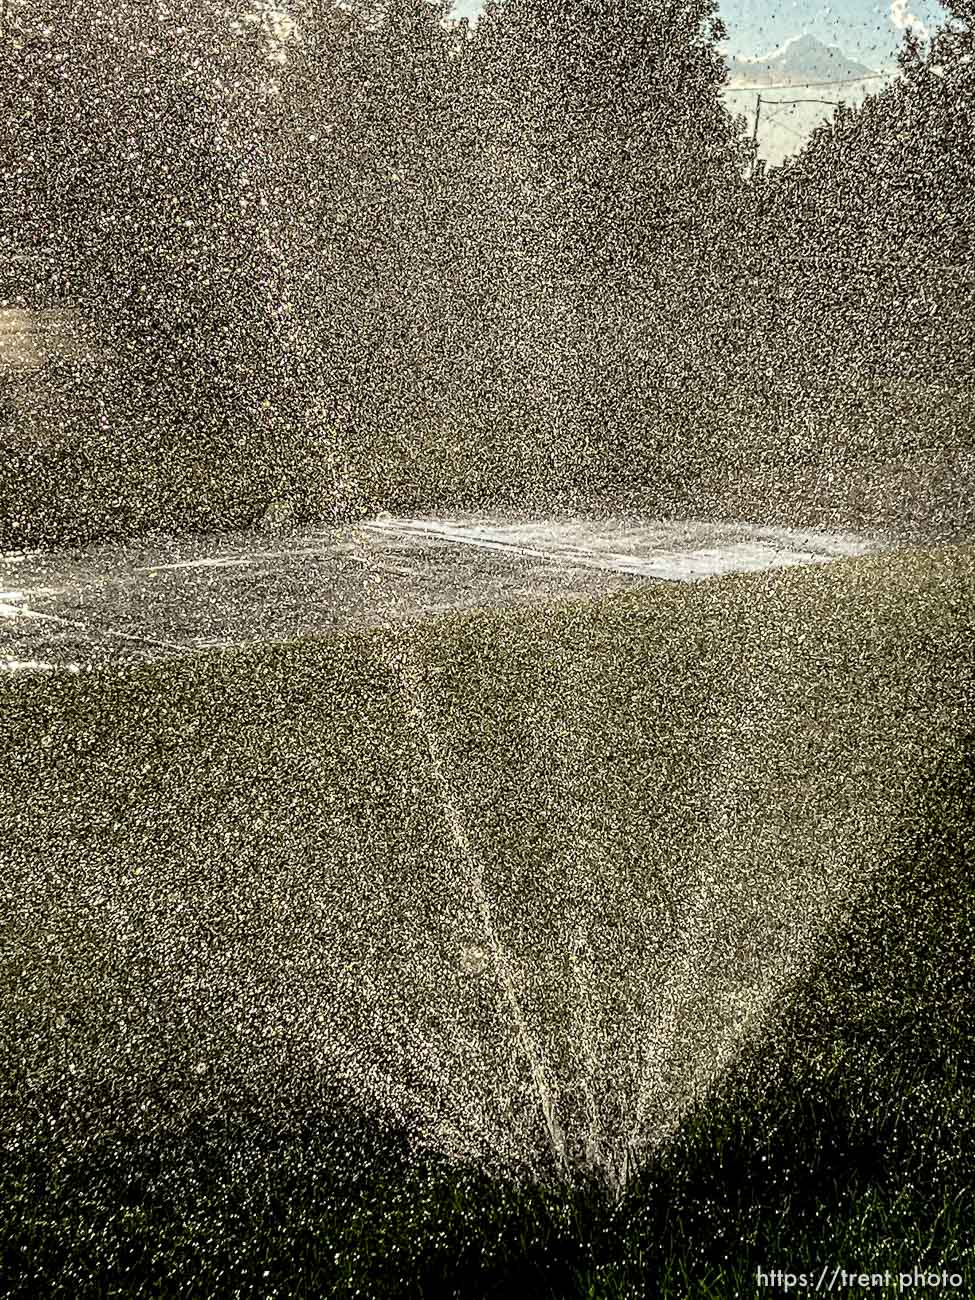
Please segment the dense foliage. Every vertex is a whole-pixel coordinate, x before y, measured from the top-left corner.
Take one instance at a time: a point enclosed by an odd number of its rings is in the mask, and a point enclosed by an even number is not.
[[[2,204],[21,243],[48,248],[58,296],[76,302],[94,332],[96,362],[50,370],[32,392],[33,425],[60,426],[62,458],[99,429],[142,466],[150,502],[118,527],[131,529],[161,513],[177,525],[246,521],[269,495],[286,494],[305,516],[326,512],[343,482],[359,485],[350,510],[584,492],[726,474],[728,458],[780,468],[798,454],[797,439],[834,457],[859,453],[868,428],[871,454],[896,456],[909,447],[965,443],[968,415],[943,412],[946,391],[970,388],[975,292],[971,274],[975,68],[970,0],[955,0],[950,20],[925,49],[908,35],[899,78],[856,110],[842,108],[796,158],[749,183],[751,141],[723,105],[722,27],[712,1],[496,0],[472,30],[438,0],[294,0],[286,12],[263,3],[122,3],[105,12],[65,0],[18,0],[6,8],[0,86],[6,107]],[[67,476],[98,479],[106,465],[93,454]],[[47,459],[32,477],[64,481],[63,461]]]
[[[951,20],[924,48],[909,32],[900,56],[901,76],[855,109],[841,107],[831,122],[817,131],[801,153],[770,174],[759,198],[758,235],[778,329],[775,345],[807,374],[842,382],[845,376],[970,385],[975,344],[975,250],[971,235],[975,213],[975,33],[970,2],[950,5]]]

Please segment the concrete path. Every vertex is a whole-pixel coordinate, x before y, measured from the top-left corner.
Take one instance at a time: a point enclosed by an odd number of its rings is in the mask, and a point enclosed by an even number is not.
[[[348,527],[98,546],[76,551],[0,554],[0,673],[79,671],[100,664],[151,660],[225,647],[314,635],[344,627],[388,625],[458,609],[598,597],[653,581],[694,582],[733,572],[757,572],[885,550],[889,543],[848,533],[807,532],[745,524],[600,518],[513,520],[498,516],[398,519],[383,516]]]
[[[0,305],[0,377],[23,375],[39,370],[53,357],[67,358],[83,351],[78,330],[77,313],[71,309],[29,309],[21,307]]]

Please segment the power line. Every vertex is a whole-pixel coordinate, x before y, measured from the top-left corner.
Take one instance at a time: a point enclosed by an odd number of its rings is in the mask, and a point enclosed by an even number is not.
[[[764,91],[775,89],[781,89],[785,90],[797,88],[801,89],[833,86],[851,84],[857,84],[864,81],[880,79],[887,80],[887,74],[870,74],[863,77],[837,80],[806,83],[797,83],[791,82],[778,86],[768,83],[762,85],[723,87],[722,92],[729,93]]]
[[[784,122],[778,121],[773,115],[772,120],[773,124],[779,129],[784,130],[792,135],[801,141],[807,139],[802,134]]]
[[[765,103],[777,105],[810,104],[818,104],[828,106],[838,106],[841,101],[827,101],[816,99],[793,99],[791,100],[764,100]]]

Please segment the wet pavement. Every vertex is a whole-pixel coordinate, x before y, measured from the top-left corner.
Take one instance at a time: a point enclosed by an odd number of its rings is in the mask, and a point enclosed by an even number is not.
[[[350,526],[105,545],[72,551],[0,554],[0,672],[10,673],[60,671],[167,658],[214,648],[292,639],[352,627],[386,626],[456,610],[594,598],[653,582],[696,582],[728,573],[764,571],[874,553],[894,544],[877,537],[731,523],[594,518],[532,520],[472,515],[402,519],[382,516]]]

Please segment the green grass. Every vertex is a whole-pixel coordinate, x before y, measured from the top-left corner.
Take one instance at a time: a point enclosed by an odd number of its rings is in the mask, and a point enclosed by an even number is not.
[[[180,940],[168,911],[182,895],[205,912],[215,896],[254,952],[297,956],[299,948],[262,946],[275,890],[310,888],[308,872],[345,851],[311,827],[328,795],[337,824],[371,836],[370,872],[404,906],[421,870],[416,843],[448,870],[432,794],[402,784],[416,751],[385,657],[406,634],[363,633],[143,669],[4,687],[9,764],[2,774],[4,1018],[0,1047],[0,1294],[12,1296],[501,1297],[523,1293],[556,1299],[757,1295],[755,1269],[954,1267],[974,1279],[972,1169],[975,1165],[975,929],[970,547],[638,593],[590,607],[460,615],[412,630],[452,752],[475,777],[459,794],[473,815],[486,788],[500,802],[490,825],[472,815],[481,852],[497,842],[498,865],[571,851],[574,825],[601,810],[604,840],[591,863],[610,906],[613,871],[635,887],[648,864],[634,846],[646,809],[634,807],[634,779],[653,755],[670,763],[706,728],[706,701],[736,703],[741,666],[762,664],[797,687],[791,717],[826,708],[835,746],[814,758],[828,797],[903,788],[895,820],[880,823],[894,848],[818,952],[800,987],[616,1205],[593,1184],[564,1189],[412,1154],[405,1138],[295,1055],[264,1052],[253,1069],[220,1038],[221,1017],[198,1019],[156,996],[166,963],[196,970],[193,947],[166,950],[151,930],[106,943],[89,908],[94,887]],[[790,781],[802,755],[792,726],[782,728],[770,776]],[[532,824],[527,773],[548,773],[556,811]],[[242,821],[241,788],[257,792],[233,861],[211,847]],[[570,778],[576,743],[601,765],[593,792]],[[211,1068],[202,1081],[191,1072],[201,1028],[211,1034]],[[555,736],[540,767],[533,729]],[[117,1023],[141,999],[126,1035]],[[295,758],[296,743],[320,775]]]
[[[929,787],[926,830],[890,879],[878,880],[773,1031],[615,1208],[598,1196],[493,1182],[475,1170],[411,1161],[403,1144],[359,1116],[331,1112],[290,1080],[295,1106],[278,1117],[240,1101],[228,1111],[201,1115],[175,1132],[149,1132],[146,1117],[119,1114],[81,1162],[57,1162],[57,1130],[39,1134],[6,1158],[0,1175],[2,1260],[11,1295],[223,1296],[500,1296],[524,1294],[588,1298],[757,1295],[755,1268],[816,1269],[827,1263],[854,1271],[911,1270],[917,1265],[964,1273],[968,1295],[975,1272],[971,1170],[975,1165],[975,882],[967,835],[975,819],[975,746],[969,745]]]

